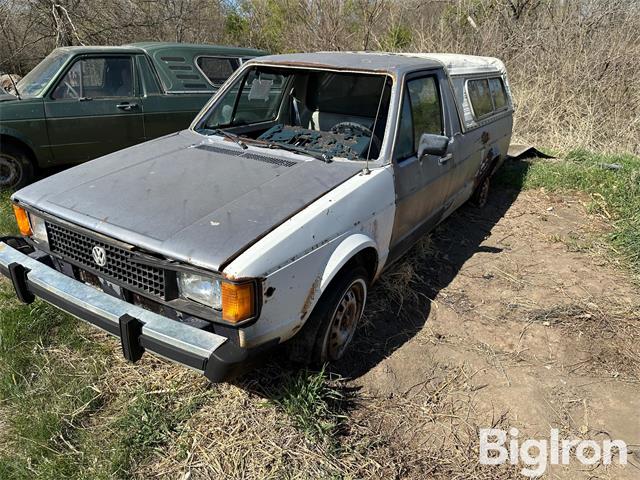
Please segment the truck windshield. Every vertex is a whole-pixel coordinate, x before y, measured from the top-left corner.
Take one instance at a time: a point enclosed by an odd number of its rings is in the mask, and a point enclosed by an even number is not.
[[[246,70],[226,91],[223,95],[205,115],[196,128],[198,132],[210,135],[221,135],[221,130],[234,134],[248,142],[301,152],[307,152],[312,156],[320,155],[329,159],[335,157],[357,160],[378,157],[386,126],[392,80],[386,75],[318,70],[255,66]]]
[[[35,96],[39,95],[66,61],[70,54],[62,50],[55,50],[46,57],[23,78],[18,82],[17,87],[18,91],[21,96]]]

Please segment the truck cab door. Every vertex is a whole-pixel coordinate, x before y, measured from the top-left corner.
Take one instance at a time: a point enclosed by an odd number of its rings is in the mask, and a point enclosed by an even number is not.
[[[402,90],[399,121],[393,156],[395,189],[396,193],[396,209],[391,244],[391,256],[395,258],[403,253],[422,235],[438,224],[447,208],[454,166],[453,152],[454,144],[450,144],[449,151],[443,156],[425,155],[418,159],[417,151],[422,134],[446,135],[447,130],[445,110],[443,106],[441,87],[448,86],[443,70],[416,73],[406,77]]]
[[[144,140],[144,127],[142,103],[136,88],[136,72],[131,55],[88,55],[77,58],[44,101],[51,150],[54,164],[63,164],[83,162],[136,144]]]

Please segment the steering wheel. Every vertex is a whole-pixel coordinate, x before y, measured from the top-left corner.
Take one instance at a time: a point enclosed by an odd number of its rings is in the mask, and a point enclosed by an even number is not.
[[[381,148],[381,142],[379,138],[373,133],[371,129],[359,123],[355,122],[345,121],[346,122],[341,122],[335,125],[331,128],[331,132],[336,134],[357,135],[365,135],[370,137],[373,144],[379,152]]]

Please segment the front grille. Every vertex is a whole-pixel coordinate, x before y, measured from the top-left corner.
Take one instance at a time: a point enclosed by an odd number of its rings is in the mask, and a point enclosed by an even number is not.
[[[163,269],[151,266],[134,263],[135,254],[125,249],[93,238],[84,234],[50,222],[46,222],[50,248],[52,252],[59,254],[70,263],[96,273],[113,282],[126,288],[128,287],[141,292],[164,298],[165,294],[165,278]],[[102,247],[106,252],[106,266],[98,266],[92,257],[92,249],[96,246]]]

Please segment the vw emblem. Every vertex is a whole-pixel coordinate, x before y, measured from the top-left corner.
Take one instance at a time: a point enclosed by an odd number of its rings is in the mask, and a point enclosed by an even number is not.
[[[107,258],[105,249],[97,245],[93,247],[92,252],[92,256],[95,262],[98,266],[103,267],[105,266],[107,262]]]

